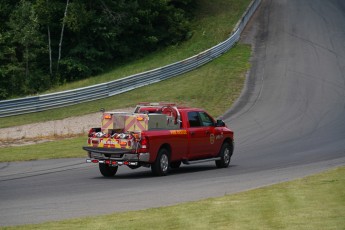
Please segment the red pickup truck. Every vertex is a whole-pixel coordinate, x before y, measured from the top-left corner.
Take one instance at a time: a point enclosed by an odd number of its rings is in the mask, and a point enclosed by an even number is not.
[[[136,106],[134,113],[118,112],[103,112],[101,126],[100,128],[91,128],[88,135],[88,145],[82,148],[89,153],[86,163],[98,163],[101,174],[106,177],[111,177],[115,175],[119,166],[125,165],[133,169],[143,166],[150,167],[154,175],[163,176],[167,174],[171,168],[179,168],[181,163],[189,165],[195,163],[199,163],[207,161],[215,161],[217,168],[225,168],[229,166],[230,161],[234,148],[234,137],[233,133],[225,124],[222,120],[216,120],[202,109],[185,107],[179,107],[174,104],[160,103],[142,103]]]

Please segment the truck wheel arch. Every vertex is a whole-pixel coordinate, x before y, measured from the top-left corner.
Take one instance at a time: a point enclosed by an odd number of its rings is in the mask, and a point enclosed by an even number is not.
[[[166,143],[165,143],[161,145],[158,151],[158,152],[162,149],[166,149],[167,150],[169,155],[169,160],[171,157],[171,148],[170,144]],[[157,154],[158,156],[158,153]]]
[[[222,145],[223,147],[224,143],[228,143],[231,148],[231,156],[233,154],[234,148],[234,143],[232,139],[231,138],[227,138],[223,141]]]

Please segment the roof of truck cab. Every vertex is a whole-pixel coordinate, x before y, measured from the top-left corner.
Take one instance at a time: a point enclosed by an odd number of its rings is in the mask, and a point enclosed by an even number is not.
[[[200,108],[188,107],[177,107],[179,111],[204,111],[204,110]]]

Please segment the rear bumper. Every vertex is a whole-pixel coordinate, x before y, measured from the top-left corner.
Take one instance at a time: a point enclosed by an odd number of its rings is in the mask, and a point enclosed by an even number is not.
[[[123,149],[109,148],[88,147],[83,147],[84,150],[88,152],[88,156],[92,159],[100,159],[98,160],[107,159],[119,161],[138,162],[149,162],[150,158],[150,153],[132,153],[131,151]]]
[[[83,147],[84,150],[88,152],[91,152],[103,154],[112,154],[118,155],[122,154],[131,153],[131,151],[126,149],[109,148],[93,147],[86,146],[88,147]]]

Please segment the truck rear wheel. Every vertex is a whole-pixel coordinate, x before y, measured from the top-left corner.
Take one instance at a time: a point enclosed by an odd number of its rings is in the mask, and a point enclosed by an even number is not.
[[[104,177],[113,177],[116,173],[118,169],[118,166],[114,167],[110,166],[106,164],[100,163],[99,165],[99,169],[101,173]]]
[[[219,156],[222,158],[220,160],[216,160],[215,162],[217,167],[220,168],[227,168],[229,166],[231,159],[233,149],[229,143],[224,143],[222,146]]]
[[[156,160],[151,166],[152,173],[155,175],[160,176],[164,176],[168,174],[169,170],[169,152],[167,149],[163,148],[159,150]]]

